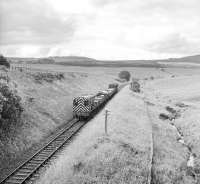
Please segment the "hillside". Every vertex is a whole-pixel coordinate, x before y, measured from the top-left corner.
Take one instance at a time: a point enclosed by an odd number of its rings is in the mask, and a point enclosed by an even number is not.
[[[91,74],[83,72],[75,73],[77,72],[65,72],[67,73],[55,72],[50,73],[45,72],[18,70],[11,70],[7,72],[0,70],[1,79],[0,80],[0,85],[6,84],[10,87],[8,89],[16,92],[17,96],[21,99],[23,110],[20,121],[20,127],[11,127],[12,130],[16,130],[14,135],[10,130],[7,137],[7,128],[2,128],[2,123],[0,126],[0,137],[0,180],[13,164],[15,165],[18,161],[17,159],[27,150],[33,146],[33,147],[40,143],[53,133],[56,129],[66,123],[70,119],[72,118],[72,101],[74,97],[84,94],[91,94],[103,89],[107,88],[108,84],[114,82],[115,76],[108,74]]]
[[[11,62],[16,63],[28,63],[35,64],[33,63],[48,64],[56,64],[54,63],[61,64],[80,64],[81,66],[82,62],[84,64],[90,64],[95,63],[96,60],[91,58],[86,57],[74,56],[51,56],[53,57],[39,58],[8,58]]]
[[[116,67],[181,67],[197,67],[200,62],[200,55],[193,55],[195,56],[190,56],[179,58],[174,58],[155,60],[97,60],[92,58],[77,56],[55,56],[44,58],[8,58],[12,63],[35,64],[39,64],[37,63],[44,64],[57,64],[75,66],[95,66]]]
[[[198,63],[199,65],[200,61],[200,55],[193,55],[195,56],[190,56],[179,58],[172,58],[167,61],[174,62],[185,62],[194,63]]]

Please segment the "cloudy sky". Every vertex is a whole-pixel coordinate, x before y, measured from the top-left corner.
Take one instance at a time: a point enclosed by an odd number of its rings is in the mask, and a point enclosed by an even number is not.
[[[77,55],[92,57],[98,59],[146,59],[176,57],[188,55],[200,54],[200,0],[0,0],[0,53],[6,56],[31,57],[35,57]]]

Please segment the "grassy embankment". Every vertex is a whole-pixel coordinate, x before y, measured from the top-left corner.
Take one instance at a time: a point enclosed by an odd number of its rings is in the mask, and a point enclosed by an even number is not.
[[[123,94],[111,102],[107,108],[111,110],[111,116],[109,122],[110,132],[108,137],[103,136],[103,128],[104,116],[103,112],[100,114],[90,123],[87,126],[70,146],[63,153],[58,159],[57,161],[53,162],[47,170],[41,177],[37,184],[43,183],[47,184],[52,183],[80,183],[84,182],[89,183],[147,183],[148,173],[149,175],[150,154],[150,147],[151,133],[153,133],[153,158],[151,178],[151,183],[156,184],[170,184],[174,183],[179,184],[191,184],[195,183],[195,179],[188,172],[187,164],[188,158],[188,149],[178,142],[178,135],[176,129],[173,128],[168,121],[159,120],[159,113],[166,112],[165,107],[166,102],[159,99],[159,95],[154,96],[154,91],[148,89],[150,93],[148,100],[154,103],[148,103],[147,112],[143,102],[143,95],[136,95],[131,92],[129,94],[130,96]],[[146,150],[145,153],[141,150]]]
[[[44,184],[55,183],[59,184],[70,183],[124,183],[147,183],[150,172],[150,165],[151,160],[150,156],[151,146],[151,124],[149,124],[148,116],[145,116],[146,112],[145,106],[143,100],[135,98],[127,86],[105,107],[110,110],[108,121],[108,135],[104,135],[104,110],[99,114],[85,126],[80,133],[74,140],[58,158],[57,160],[53,161],[46,171],[41,176],[40,180],[35,183],[40,184]]]
[[[152,183],[155,184],[170,184],[174,183],[179,184],[191,184],[195,183],[195,182],[194,178],[190,175],[188,173],[187,163],[188,155],[189,157],[187,148],[182,145],[182,144],[178,142],[178,135],[176,129],[172,126],[170,124],[167,119],[164,121],[159,119],[159,114],[165,112],[164,109],[165,108],[149,106],[150,116],[153,126],[153,153],[152,176]]]
[[[145,89],[149,100],[153,101],[155,106],[159,106],[159,111],[157,108],[157,113],[154,113],[154,122],[156,123],[154,127],[155,136],[154,140],[156,148],[155,155],[156,160],[154,161],[155,169],[155,177],[162,183],[166,183],[172,181],[176,183],[192,183],[199,182],[199,176],[198,176],[200,168],[199,164],[200,156],[199,132],[200,130],[199,122],[200,118],[198,114],[199,114],[199,101],[198,101],[200,90],[199,79],[199,75],[191,75],[187,76],[181,76],[173,78],[160,79],[156,81],[152,81]],[[164,113],[169,114],[165,111],[166,106],[171,106],[180,112],[180,117],[171,122],[169,120],[163,121],[158,119],[160,113]],[[189,150],[186,148],[189,147],[194,155],[194,167],[192,168],[187,167],[187,163],[189,158]],[[177,133],[177,131],[170,123],[174,123],[174,124],[182,134],[185,146],[180,142],[180,138]],[[178,106],[175,104],[186,104],[186,106]],[[162,179],[164,175],[166,176],[163,181],[159,179]],[[197,174],[194,178],[194,172]],[[155,122],[160,122],[159,124]],[[170,169],[173,167],[173,170]]]
[[[8,171],[12,164],[17,164],[13,160],[19,157],[24,151],[40,142],[52,133],[57,128],[72,118],[72,100],[74,96],[95,92],[107,88],[107,85],[113,81],[115,77],[111,75],[101,75],[82,73],[83,72],[75,73],[71,72],[65,73],[51,73],[32,71],[26,71],[9,71],[7,74],[10,80],[9,85],[13,87],[17,94],[21,99],[23,110],[20,120],[22,126],[15,127],[17,132],[8,138],[4,136],[5,141],[1,140],[1,149],[0,168],[1,178]],[[3,70],[0,72],[6,74]]]

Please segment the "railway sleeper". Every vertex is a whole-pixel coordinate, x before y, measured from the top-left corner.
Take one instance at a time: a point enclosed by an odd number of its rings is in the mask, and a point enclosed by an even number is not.
[[[55,148],[56,147],[52,148],[45,148],[45,150],[49,151],[53,151]]]
[[[43,161],[47,159],[49,157],[47,156],[40,156],[40,157],[36,159],[39,161]]]
[[[15,179],[11,178],[9,179],[5,182],[17,184],[22,182],[24,179]]]
[[[27,166],[37,166],[38,164],[39,163],[34,163],[31,161],[30,160],[27,164]]]
[[[38,155],[36,155],[40,157],[41,156],[47,156],[49,154],[44,150]]]
[[[59,142],[57,143],[62,143],[63,142],[65,138],[64,137],[62,138],[57,138],[59,139],[55,140],[56,142],[54,143]]]
[[[62,140],[56,140],[51,144],[57,144],[62,143],[63,138]]]
[[[17,172],[20,173],[27,173],[25,174],[30,173],[34,170],[33,169],[29,170],[31,169],[23,169],[25,168],[21,169]]]
[[[49,155],[52,151],[48,150],[43,150],[42,153],[43,156],[45,156]]]
[[[14,176],[23,176],[21,177],[26,176],[27,176],[27,174],[31,173],[29,172],[25,172],[21,173],[23,172],[19,172],[14,174],[16,175]]]
[[[58,147],[62,144],[57,144],[55,145],[47,148],[53,149],[56,150],[54,149],[60,148]]]
[[[53,145],[49,145],[49,146],[45,148],[52,148],[50,149],[54,148],[53,149],[59,144],[51,144]]]
[[[46,157],[43,158],[41,157],[37,158],[33,158],[32,161],[35,162],[39,162],[44,161]]]
[[[19,180],[23,180],[28,176],[26,175],[22,175],[24,176],[19,175],[21,176],[14,175],[10,178],[13,179]]]
[[[54,149],[46,149],[43,151],[48,152],[48,154],[53,152],[54,151],[56,150]]]
[[[49,156],[44,156],[37,159],[40,159],[41,162],[45,161]]]
[[[64,142],[62,141],[58,141],[54,142],[50,145],[48,146],[50,147],[54,146],[52,147],[57,147],[57,146],[62,144]]]
[[[32,164],[37,164],[37,165],[41,163],[41,161],[36,160],[32,160],[28,162]],[[43,161],[43,160],[42,159],[42,161]]]
[[[24,166],[23,169],[34,170],[35,169],[37,165],[33,165],[35,166]]]
[[[41,152],[43,153],[52,151],[52,149],[46,149],[46,148]]]

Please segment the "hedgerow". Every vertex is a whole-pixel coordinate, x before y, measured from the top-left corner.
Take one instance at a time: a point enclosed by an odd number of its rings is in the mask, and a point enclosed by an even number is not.
[[[38,72],[33,74],[32,75],[34,79],[36,81],[34,82],[41,83],[45,81],[46,82],[51,83],[56,80],[61,80],[65,78],[64,73],[58,73],[42,72]]]

